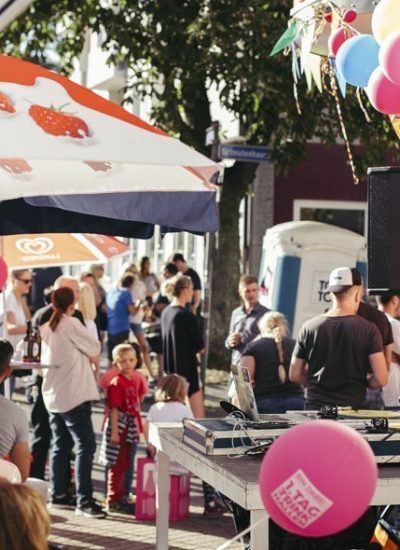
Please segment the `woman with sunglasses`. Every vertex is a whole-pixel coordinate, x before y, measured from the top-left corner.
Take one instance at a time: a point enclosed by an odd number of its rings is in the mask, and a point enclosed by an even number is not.
[[[32,282],[32,275],[30,270],[21,269],[11,271],[10,287],[5,294],[5,322],[6,336],[15,350],[18,344],[25,336],[27,329],[27,321],[31,319],[31,315],[26,298],[30,290]]]

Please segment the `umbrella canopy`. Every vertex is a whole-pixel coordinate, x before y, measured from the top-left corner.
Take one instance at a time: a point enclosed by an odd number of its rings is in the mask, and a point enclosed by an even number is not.
[[[36,65],[4,55],[0,55],[0,202],[0,234],[84,231],[140,237],[151,236],[154,223],[168,230],[185,230],[199,233],[217,230],[218,224],[215,200],[215,181],[218,174],[217,165],[191,148],[169,136],[118,106],[62,76]]]
[[[9,269],[23,269],[78,264],[89,262],[103,262],[109,259],[119,257],[130,253],[130,247],[117,238],[103,235],[85,234],[48,234],[39,235],[33,234],[26,234],[1,237],[3,251],[2,255]]]

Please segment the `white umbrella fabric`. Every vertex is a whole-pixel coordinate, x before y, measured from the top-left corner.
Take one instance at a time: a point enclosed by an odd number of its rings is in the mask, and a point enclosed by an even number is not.
[[[183,230],[200,233],[217,230],[218,224],[215,201],[215,183],[218,173],[218,166],[196,151],[141,120],[120,107],[62,76],[36,65],[0,54],[0,234],[86,231],[117,235],[144,237],[151,235],[154,224],[162,226],[164,230]]]

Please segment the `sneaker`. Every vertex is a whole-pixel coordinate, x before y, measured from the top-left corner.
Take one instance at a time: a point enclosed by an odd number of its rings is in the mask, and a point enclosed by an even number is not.
[[[49,507],[60,508],[62,508],[75,507],[77,502],[76,497],[73,496],[69,494],[63,496],[62,497],[52,496],[50,500]]]
[[[121,501],[117,501],[115,502],[111,502],[107,504],[106,508],[107,512],[112,513],[121,514],[134,515],[135,511],[135,506],[132,504]]]
[[[91,501],[85,501],[77,505],[75,509],[75,514],[81,516],[92,518],[96,518],[101,519],[105,518],[107,514],[103,508],[92,499]]]
[[[215,500],[211,500],[211,501],[205,503],[204,512],[203,510],[203,515],[213,515],[218,516],[224,514],[227,510],[225,506],[219,502]]]
[[[123,502],[129,504],[136,504],[136,495],[132,493],[129,493],[129,495],[125,495],[123,499]]]

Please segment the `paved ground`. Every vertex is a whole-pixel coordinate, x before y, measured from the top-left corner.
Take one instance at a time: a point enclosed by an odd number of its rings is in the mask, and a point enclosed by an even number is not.
[[[140,521],[131,516],[111,514],[104,520],[99,520],[76,517],[73,510],[57,510],[51,511],[52,527],[50,541],[62,545],[64,549],[84,548],[96,550],[120,549],[149,550],[155,548],[155,523]],[[170,550],[215,549],[235,535],[232,518],[227,512],[224,516],[212,517],[203,515],[203,503],[200,480],[192,477],[190,514],[189,519],[171,523],[169,535],[169,546]],[[206,403],[208,415],[219,416],[219,400],[225,396],[225,384],[209,384],[207,388]],[[95,481],[95,498],[102,498],[104,490],[104,472],[103,467],[96,463],[94,468],[93,477]],[[99,440],[102,417],[102,407],[95,407],[93,417],[95,428]],[[242,548],[240,544],[235,543],[230,546],[230,550],[238,550]],[[144,448],[143,443],[139,448],[138,455],[144,455]],[[22,396],[17,396],[18,400],[23,402]],[[151,403],[147,399],[147,408]]]

